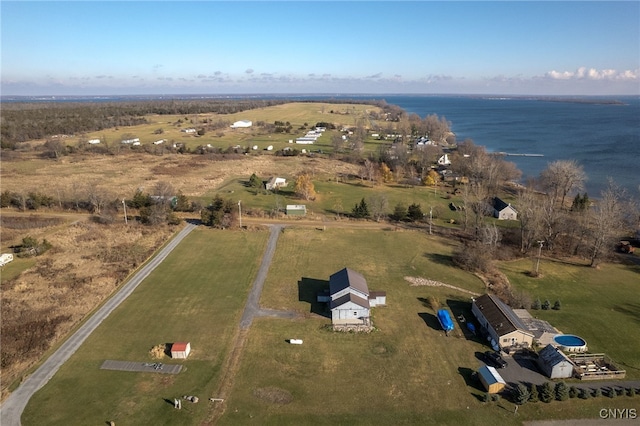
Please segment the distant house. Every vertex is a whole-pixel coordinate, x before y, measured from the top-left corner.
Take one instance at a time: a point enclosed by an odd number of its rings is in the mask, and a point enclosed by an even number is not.
[[[286,205],[286,212],[287,216],[305,216],[307,212],[306,210],[306,206],[304,205]]]
[[[230,127],[233,128],[248,128],[252,126],[252,121],[248,120],[241,120],[233,123]]]
[[[126,139],[121,141],[122,144],[128,144],[139,145],[140,143],[140,139],[138,138],[133,138],[131,139]]]
[[[444,154],[437,160],[437,164],[446,166],[451,165],[451,162],[448,156],[448,154]]]
[[[271,177],[265,184],[265,188],[272,191],[281,188],[286,187],[288,183],[286,179],[281,177]]]
[[[497,296],[489,294],[485,294],[473,300],[472,305],[472,312],[485,332],[487,334],[494,349],[514,347],[531,347],[533,343],[534,335],[526,326],[510,307],[500,300]]]
[[[512,207],[510,203],[507,203],[497,197],[493,197],[493,202],[494,216],[500,220],[517,220],[518,213],[516,209]]]
[[[185,128],[180,131],[188,134],[192,134],[197,132],[198,131],[194,128]]]
[[[574,369],[574,364],[562,351],[550,344],[549,344],[539,352],[537,362],[542,372],[548,377],[552,379],[561,378],[568,378],[572,377]]]
[[[190,342],[174,342],[171,347],[171,358],[176,359],[186,359],[190,353],[191,349]]]
[[[161,140],[154,141],[153,144],[156,145],[163,144],[165,141],[165,139],[159,139]]]
[[[99,144],[101,143],[100,139],[90,139],[89,141],[88,139],[88,144]]]
[[[366,280],[360,273],[348,268],[344,268],[330,276],[329,285],[330,300],[329,304],[334,325],[370,325],[370,308],[386,304],[386,292],[370,292]]]
[[[498,393],[505,388],[506,384],[505,380],[501,376],[494,367],[488,366],[482,366],[478,371],[478,376],[481,382],[487,391],[488,392],[493,394]]]

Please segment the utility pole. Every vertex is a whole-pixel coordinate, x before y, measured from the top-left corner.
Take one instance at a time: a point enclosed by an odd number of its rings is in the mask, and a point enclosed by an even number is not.
[[[122,202],[124,210],[124,214],[125,224],[129,224],[128,223],[126,208],[126,204],[125,199],[122,199]]]
[[[535,268],[536,277],[538,274],[539,266],[541,254],[541,250],[543,246],[544,241],[537,241],[539,245],[539,249],[538,256],[536,264],[536,270]]]
[[[432,235],[432,215],[433,207],[430,207],[430,212],[429,229],[429,234]]]
[[[241,230],[242,228],[242,218],[241,205],[241,201],[242,200],[238,201],[239,213],[239,223]]]

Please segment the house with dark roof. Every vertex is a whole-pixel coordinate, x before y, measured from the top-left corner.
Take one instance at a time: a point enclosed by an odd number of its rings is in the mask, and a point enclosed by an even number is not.
[[[503,200],[497,197],[493,197],[493,202],[494,216],[500,220],[517,220],[518,211],[508,203],[504,202]]]
[[[550,344],[549,344],[538,353],[537,363],[543,373],[548,377],[552,379],[561,378],[568,378],[572,377],[574,369],[574,364],[562,351]]]
[[[349,268],[344,268],[330,276],[329,285],[329,296],[330,294],[329,306],[331,311],[332,323],[335,325],[370,325],[370,308],[386,304],[386,292],[371,292],[369,291],[367,282],[363,275]]]
[[[500,348],[521,347],[531,347],[533,343],[534,335],[526,326],[510,307],[500,300],[497,296],[489,294],[485,294],[473,300],[472,305],[472,312],[482,328],[490,338],[490,341],[494,349]]]

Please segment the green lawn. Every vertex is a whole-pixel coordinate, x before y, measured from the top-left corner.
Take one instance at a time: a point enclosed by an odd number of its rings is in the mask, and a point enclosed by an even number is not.
[[[627,371],[627,378],[640,378],[640,291],[640,266],[634,266],[615,264],[605,264],[596,269],[585,266],[579,266],[543,259],[540,265],[541,278],[531,278],[526,273],[532,269],[532,260],[524,260],[502,264],[501,268],[515,288],[525,290],[534,300],[537,296],[542,301],[549,300],[552,306],[557,299],[561,302],[561,310],[530,310],[533,315],[548,321],[564,333],[578,335],[586,340],[590,352],[607,354]]]
[[[258,318],[252,323],[220,424],[419,424],[516,424],[531,419],[597,418],[599,408],[627,408],[637,406],[638,400],[627,397],[527,404],[514,417],[511,401],[481,403],[482,390],[472,374],[480,365],[476,354],[487,349],[486,343],[464,335],[458,322],[452,335],[446,338],[425,298],[434,296],[457,317],[461,313],[470,318],[470,295],[443,287],[411,287],[404,276],[425,277],[480,293],[485,288],[479,279],[452,266],[449,258],[457,243],[409,230],[306,229],[293,226],[282,231],[261,299],[262,307],[296,311],[302,315],[297,320]],[[201,230],[196,230],[117,311],[113,313],[29,404],[23,418],[23,424],[103,424],[110,419],[123,424],[201,424],[208,414],[208,398],[220,385],[222,363],[230,350],[230,344],[265,245],[267,233]],[[630,296],[637,293],[637,268],[608,264],[598,270],[542,261],[543,279],[533,280],[523,273],[531,267],[530,260],[501,265],[516,287],[545,298],[562,300],[561,311],[535,312],[561,329],[585,337],[593,351],[606,351],[615,361],[638,365],[638,306]],[[372,309],[376,330],[369,334],[335,333],[326,328],[330,321],[315,300],[316,291],[328,285],[329,275],[344,267],[351,267],[366,276],[370,289],[387,291],[387,306]],[[176,376],[105,371],[98,369],[104,359],[150,361],[148,351],[153,345],[188,339],[194,348],[189,360],[181,362],[187,370]],[[201,397],[201,404],[185,404],[183,410],[174,410],[169,402],[175,397],[188,394]],[[601,296],[603,282],[612,283],[606,297]],[[286,339],[304,339],[304,345],[289,345]],[[627,367],[631,376],[639,377]]]
[[[22,420],[23,425],[102,424],[111,419],[118,424],[198,424],[207,414],[207,398],[219,384],[221,365],[227,353],[266,243],[267,232],[237,233],[199,229],[193,232],[87,340],[75,355],[63,366],[52,380],[30,400]],[[191,341],[192,353],[187,361],[174,361],[166,357],[162,362],[168,364],[181,363],[186,370],[177,375],[107,371],[98,369],[105,359],[152,362],[148,352],[153,345],[184,340]],[[186,394],[202,396],[206,400],[200,404],[187,404],[182,411],[175,410],[165,400]]]

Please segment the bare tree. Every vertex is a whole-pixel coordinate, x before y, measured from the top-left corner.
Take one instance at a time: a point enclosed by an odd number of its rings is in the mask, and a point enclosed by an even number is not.
[[[596,267],[608,248],[612,248],[617,237],[624,231],[625,217],[625,211],[627,207],[625,200],[626,195],[625,190],[617,185],[613,180],[609,179],[607,187],[601,193],[601,197],[590,211],[590,222],[589,226],[590,234],[590,266]]]
[[[383,194],[377,194],[369,197],[368,204],[371,216],[376,222],[378,222],[387,215],[388,205],[388,201],[387,197]]]
[[[541,227],[542,221],[542,214],[540,202],[541,196],[535,192],[532,186],[521,188],[518,195],[518,215],[520,227],[520,233],[521,245],[520,249],[521,253],[525,253],[530,250],[534,241],[537,241],[542,235]]]
[[[554,203],[559,201],[561,208],[565,207],[566,196],[572,192],[582,190],[587,177],[582,167],[574,160],[559,160],[548,164],[547,168],[540,173],[540,182],[543,190],[546,191]]]

